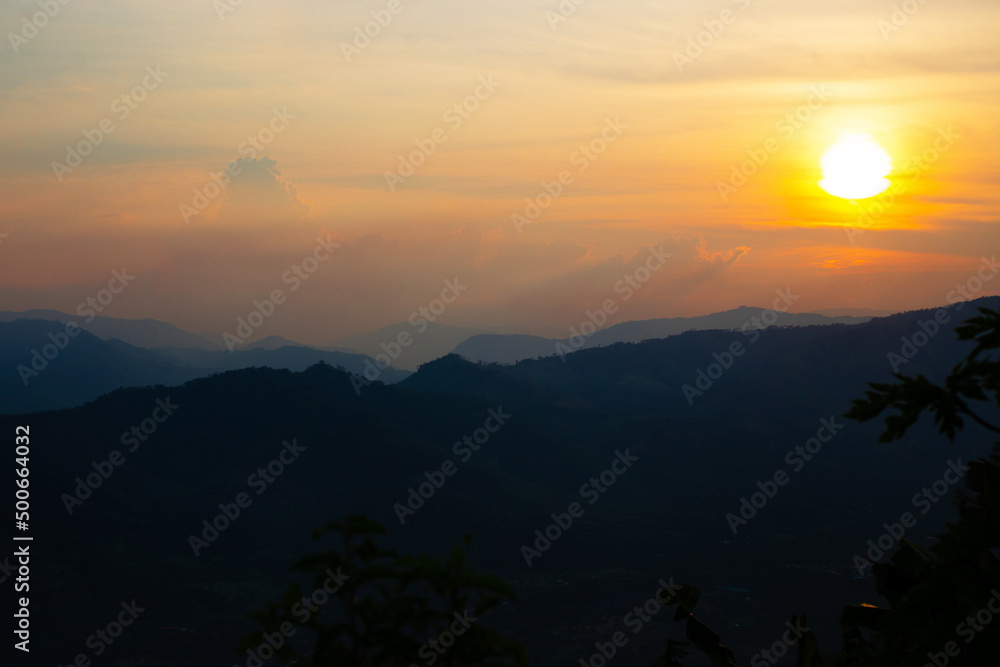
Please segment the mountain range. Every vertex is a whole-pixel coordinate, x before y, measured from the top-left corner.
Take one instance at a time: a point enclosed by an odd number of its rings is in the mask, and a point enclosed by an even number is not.
[[[124,342],[118,338],[103,339],[85,330],[69,329],[58,320],[17,319],[0,324],[0,413],[23,413],[66,408],[80,405],[121,387],[158,385],[174,385],[222,371],[262,366],[299,371],[318,363],[324,363],[356,373],[364,373],[368,367],[377,368],[375,360],[360,354],[287,345],[275,348],[264,345],[230,351],[188,347],[161,347],[147,349]],[[187,338],[160,326],[144,324],[134,329],[126,336],[135,341],[140,330],[168,332],[170,336],[154,336],[155,341],[172,342],[176,338],[190,342]],[[391,383],[405,378],[409,372],[389,367],[380,371],[379,380]],[[123,328],[112,322],[104,331],[118,331]]]
[[[8,311],[0,311],[0,323],[4,323],[27,319],[46,320],[64,323],[71,322],[100,339],[108,340],[117,339],[136,347],[149,349],[159,347],[182,347],[215,350],[225,349],[220,340],[214,341],[205,336],[188,332],[168,323],[152,319],[125,319],[96,315],[88,322],[89,317],[81,317],[49,309],[34,309],[20,312]]]
[[[488,330],[423,322],[418,329],[408,323],[401,323],[341,339],[328,346],[306,345],[275,334],[252,340],[236,349],[242,351],[259,349],[274,350],[284,347],[306,348],[323,351],[376,357],[385,353],[402,332],[408,332],[413,342],[391,361],[396,369],[416,370],[420,365],[453,352],[474,361],[509,363],[524,359],[557,354],[557,344],[573,349],[667,337],[691,330],[736,329],[761,316],[765,309],[741,307],[729,311],[691,318],[668,318],[625,322],[598,329],[595,333],[585,336],[586,343],[574,345],[573,338],[558,340],[512,331],[512,327]],[[181,350],[226,351],[220,335],[191,333],[168,323],[150,319],[135,320],[96,316],[89,320],[53,310],[39,309],[19,312],[0,311],[0,323],[29,319],[74,323],[103,341],[117,339],[134,347],[156,350],[169,347],[168,356],[190,359],[207,359]],[[859,323],[871,319],[872,315],[835,315],[778,313],[780,325],[795,326],[841,323]],[[218,362],[209,364],[208,368],[220,370],[243,366]]]
[[[511,363],[526,359],[563,354],[579,349],[664,338],[689,331],[710,330],[734,330],[760,327],[764,314],[770,312],[777,318],[771,326],[805,326],[829,324],[856,324],[870,320],[872,316],[830,316],[808,313],[790,313],[744,306],[731,310],[699,317],[686,318],[682,317],[623,322],[604,328],[596,328],[592,334],[585,326],[573,327],[570,337],[560,340],[524,335],[482,334],[467,338],[452,351],[469,360],[496,363]]]
[[[36,571],[39,582],[74,582],[38,590],[39,657],[64,662],[123,599],[140,601],[147,616],[122,638],[122,648],[155,661],[199,654],[204,664],[234,664],[237,640],[252,626],[245,615],[273,598],[291,578],[287,569],[301,554],[323,548],[307,538],[313,527],[360,512],[383,521],[393,548],[442,556],[467,533],[473,536],[470,559],[510,582],[521,598],[483,621],[518,634],[531,650],[533,664],[574,664],[620,624],[623,615],[652,596],[661,577],[701,588],[702,617],[744,659],[760,650],[762,638],[779,637],[790,614],[805,609],[823,644],[832,645],[840,606],[873,599],[870,578],[855,568],[855,558],[911,505],[910,497],[942,478],[952,461],[967,461],[988,451],[992,437],[973,428],[949,448],[931,423],[923,422],[901,443],[876,444],[881,425],[852,423],[841,416],[871,381],[891,380],[894,371],[940,379],[972,346],[955,340],[954,327],[980,306],[1000,307],[995,297],[947,308],[944,324],[933,310],[903,313],[862,323],[687,332],[660,339],[590,348],[569,354],[502,365],[470,362],[456,354],[441,357],[393,385],[377,381],[358,387],[357,376],[324,363],[301,370],[247,368],[157,385],[129,368],[158,362],[161,374],[192,372],[180,359],[80,333],[36,380],[73,381],[100,368],[121,385],[77,408],[0,417],[0,431],[27,424],[32,431],[32,517],[45,554]],[[621,664],[648,664],[663,650],[671,625],[663,620],[631,640]],[[930,506],[905,537],[924,544],[955,512],[943,502]],[[6,323],[0,337],[33,340],[61,330],[53,321]],[[575,501],[584,513],[547,546],[536,537]],[[781,472],[789,479],[750,512],[743,505]],[[242,492],[252,500],[234,519],[216,521]],[[731,515],[748,517],[734,531]],[[539,551],[528,562],[524,547]]]

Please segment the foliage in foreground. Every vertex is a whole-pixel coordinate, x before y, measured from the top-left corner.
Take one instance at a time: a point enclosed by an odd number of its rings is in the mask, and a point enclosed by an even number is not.
[[[971,462],[965,478],[966,490],[955,498],[960,517],[927,550],[907,540],[886,564],[873,564],[877,592],[889,601],[888,609],[868,608],[856,618],[849,617],[861,607],[845,608],[845,657],[862,656],[868,664],[892,667],[996,664],[1000,651],[1000,618],[989,607],[1000,610],[1000,486],[1000,443],[995,444],[990,458]],[[1000,429],[982,417],[975,401],[1000,405],[1000,312],[981,308],[978,315],[956,329],[959,339],[976,343],[971,353],[954,368],[940,387],[919,374],[916,378],[899,375],[895,384],[873,384],[863,399],[856,400],[847,416],[860,421],[872,420],[890,409],[881,443],[901,439],[926,411],[931,415],[940,432],[952,442],[970,421],[996,434]],[[877,633],[872,641],[864,641],[859,628],[866,628]]]
[[[315,538],[331,532],[342,542],[342,548],[303,557],[292,569],[314,574],[314,587],[305,593],[297,583],[290,584],[281,601],[252,616],[262,627],[244,639],[239,650],[268,655],[267,647],[285,640],[274,652],[278,662],[306,667],[334,665],[356,667],[425,664],[488,666],[528,664],[522,645],[477,621],[506,601],[517,599],[513,591],[498,578],[472,572],[463,549],[457,546],[449,559],[437,559],[426,556],[403,556],[379,546],[374,536],[387,531],[379,523],[365,517],[354,516],[341,523],[331,523],[314,532]],[[301,654],[288,639],[300,640],[303,629],[314,634],[313,649],[306,655]]]

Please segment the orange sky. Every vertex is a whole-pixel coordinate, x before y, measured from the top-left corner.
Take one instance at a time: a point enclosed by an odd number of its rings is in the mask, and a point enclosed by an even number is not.
[[[537,334],[560,335],[613,293],[613,286],[662,244],[674,256],[616,316],[620,320],[697,315],[744,305],[767,305],[778,287],[800,294],[795,310],[852,307],[897,310],[938,305],[1000,248],[998,229],[1000,5],[986,0],[961,0],[902,3],[849,1],[586,2],[564,17],[558,1],[373,0],[364,2],[189,1],[150,6],[137,0],[72,0],[34,31],[23,23],[40,10],[35,2],[6,3],[0,13],[0,309],[54,308],[70,312],[124,266],[137,277],[104,314],[162,319],[194,331],[222,333],[276,288],[289,292],[287,301],[261,331],[319,344],[402,320],[439,294],[444,280],[457,278],[469,287],[440,320],[463,326],[515,326]],[[892,155],[897,196],[849,203],[818,189],[820,156],[844,132],[868,133]],[[293,294],[283,276],[327,234],[341,245]],[[766,145],[773,150],[743,185],[721,197],[718,185]],[[528,225],[511,220],[563,173],[562,192]],[[240,172],[193,216],[198,191],[238,158]],[[98,138],[90,153],[68,171],[67,147]],[[375,37],[350,49],[358,28],[380,17]],[[412,175],[386,180],[422,144]],[[863,211],[874,214],[864,233],[849,233]],[[999,280],[980,293],[1000,294]]]

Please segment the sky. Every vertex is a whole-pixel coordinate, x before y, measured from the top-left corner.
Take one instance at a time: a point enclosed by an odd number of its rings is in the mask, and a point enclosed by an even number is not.
[[[610,297],[621,306],[609,322],[706,314],[745,305],[768,306],[779,289],[798,295],[793,312],[854,307],[893,311],[938,306],[1000,249],[1000,170],[999,5],[993,0],[833,1],[459,0],[183,0],[157,4],[132,0],[14,0],[0,10],[0,311],[50,307],[70,313],[113,281],[113,270],[132,277],[101,313],[112,317],[160,319],[197,332],[225,333],[280,290],[282,297],[258,332],[321,345],[398,322],[440,297],[448,280],[464,287],[438,318],[439,323],[563,337]],[[846,133],[869,135],[893,158],[892,189],[876,198],[851,201],[832,196],[819,188],[821,156]],[[624,278],[648,278],[626,303],[615,287]],[[999,281],[983,283],[976,297],[1000,293]],[[670,256],[651,272],[641,270],[655,253]]]

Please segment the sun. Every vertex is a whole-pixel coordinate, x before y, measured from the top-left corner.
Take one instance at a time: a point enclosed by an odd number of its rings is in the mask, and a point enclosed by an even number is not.
[[[892,169],[892,158],[870,136],[861,134],[845,134],[822,156],[821,165],[823,177],[819,184],[822,189],[831,195],[845,199],[864,199],[878,195],[890,187],[891,183],[887,177]]]

